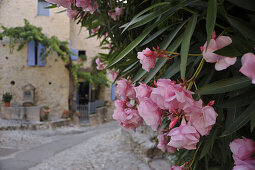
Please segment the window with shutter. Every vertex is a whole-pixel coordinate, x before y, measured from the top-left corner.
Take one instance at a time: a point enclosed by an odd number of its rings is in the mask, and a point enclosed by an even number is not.
[[[45,8],[49,6],[49,3],[43,0],[38,0],[38,16],[49,16],[49,9],[47,9]]]
[[[39,43],[38,44],[34,41],[32,41],[28,43],[28,66],[45,66],[46,64],[46,58],[42,55],[41,57],[41,53],[43,54],[44,50],[43,52],[43,45]]]

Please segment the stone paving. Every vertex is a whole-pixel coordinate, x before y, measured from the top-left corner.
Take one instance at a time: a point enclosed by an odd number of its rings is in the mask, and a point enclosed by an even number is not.
[[[35,131],[32,133],[28,131],[26,136],[30,136],[28,138],[24,137],[23,148],[17,148],[21,150],[13,154],[14,150],[6,150],[5,152],[10,152],[10,156],[0,157],[0,169],[5,170],[77,170],[146,170],[150,169],[147,164],[138,159],[136,155],[132,153],[127,145],[122,140],[120,128],[116,122],[111,122],[100,126],[94,127],[79,128],[74,131],[74,129],[68,130],[68,128],[57,133],[56,132],[44,131]],[[11,149],[16,149],[6,141],[1,144],[1,136],[0,137],[0,148],[3,147]],[[2,135],[3,136],[8,137],[8,134]],[[69,132],[75,132],[72,134]],[[14,139],[12,137],[8,139]],[[22,138],[20,137],[17,141]],[[38,142],[37,136],[39,140]]]

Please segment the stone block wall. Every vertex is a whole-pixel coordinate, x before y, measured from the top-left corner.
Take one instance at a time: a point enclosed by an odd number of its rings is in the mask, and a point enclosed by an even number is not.
[[[56,119],[60,118],[64,110],[68,109],[69,82],[69,76],[68,71],[65,67],[65,64],[56,54],[52,53],[47,58],[46,66],[41,67],[39,66],[28,66],[27,61],[28,50],[26,45],[21,51],[16,51],[12,54],[9,53],[9,49],[8,42],[4,42],[0,41],[0,90],[0,98],[4,92],[9,92],[13,94],[13,99],[11,102],[11,106],[18,106],[22,105],[23,98],[23,94],[22,87],[28,84],[32,84],[35,88],[35,104],[38,106],[49,106],[51,110],[51,115],[52,119]]]

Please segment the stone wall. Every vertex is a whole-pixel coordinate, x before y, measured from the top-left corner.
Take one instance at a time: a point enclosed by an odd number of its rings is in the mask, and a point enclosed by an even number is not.
[[[53,35],[57,36],[60,40],[63,40],[68,41],[70,36],[70,24],[69,19],[66,15],[66,12],[60,13],[55,13],[62,10],[65,8],[58,8],[50,9],[50,13],[49,16],[38,16],[38,0],[2,0],[0,7],[0,25],[4,25],[6,27],[11,27],[20,26],[24,25],[24,19],[26,19],[33,25],[38,26],[43,28],[43,33],[44,33],[48,36],[53,36]]]
[[[47,57],[46,66],[42,67],[38,66],[28,66],[27,62],[27,58],[28,50],[26,45],[20,52],[15,50],[13,54],[9,54],[9,48],[8,43],[4,43],[0,41],[0,96],[2,96],[3,92],[11,92],[13,95],[12,105],[22,105],[23,95],[22,87],[28,84],[32,84],[35,88],[35,103],[39,106],[48,105],[51,110],[51,118],[53,119],[60,118],[64,110],[68,110],[69,81],[68,71],[65,67],[65,63],[58,57],[53,53]]]
[[[28,84],[32,84],[35,88],[35,99],[36,105],[41,106],[46,105],[50,107],[51,111],[51,119],[57,119],[61,117],[64,110],[68,109],[69,76],[68,71],[65,67],[65,63],[54,53],[52,53],[47,57],[46,66],[42,67],[36,66],[32,67],[28,66],[28,50],[26,45],[21,51],[16,51],[17,47],[16,46],[12,55],[9,52],[8,40],[0,41],[0,98],[4,92],[11,92],[14,96],[11,104],[18,106],[22,104],[22,100],[23,96],[22,87]],[[96,56],[100,52],[106,52],[99,49],[99,41],[95,38],[86,39],[89,35],[88,31],[84,28],[80,31],[80,25],[78,25],[67,17],[66,12],[60,13],[55,13],[64,9],[60,7],[61,8],[50,9],[50,13],[49,16],[38,16],[38,0],[2,0],[0,4],[0,25],[4,25],[6,27],[24,26],[24,19],[26,19],[33,25],[42,27],[42,32],[48,36],[56,36],[61,40],[70,41],[70,48],[74,49],[85,50],[87,55],[88,60],[84,63],[84,68],[90,68],[91,66],[92,58]],[[110,101],[111,97],[111,88],[106,88],[101,98]]]

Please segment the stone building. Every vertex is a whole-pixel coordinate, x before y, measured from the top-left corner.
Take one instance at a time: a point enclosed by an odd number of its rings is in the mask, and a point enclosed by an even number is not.
[[[31,62],[31,58],[36,57],[35,55],[31,55],[30,45],[28,44],[19,51],[14,50],[12,54],[9,53],[9,42],[7,38],[0,42],[0,97],[5,92],[11,92],[13,95],[12,106],[21,106],[23,101],[24,95],[23,88],[27,85],[32,85],[35,89],[35,105],[40,106],[49,106],[51,110],[51,119],[57,119],[61,117],[63,112],[68,109],[69,81],[69,75],[68,71],[65,67],[65,63],[54,53],[50,53],[45,63],[41,63],[37,58]],[[48,36],[57,36],[60,40],[69,41],[71,50],[79,55],[83,55],[86,54],[87,60],[84,65],[85,70],[89,70],[92,58],[96,56],[100,52],[99,41],[95,38],[86,39],[90,33],[84,28],[80,31],[80,26],[68,18],[66,12],[58,13],[64,9],[62,8],[46,9],[43,7],[47,6],[47,2],[40,0],[0,0],[0,25],[7,27],[24,26],[24,19],[27,19],[31,24],[42,28],[42,32]],[[84,95],[90,95],[90,91],[89,84],[84,84],[80,87],[88,89],[77,90],[77,104],[79,104],[79,92],[84,91]],[[111,90],[107,88],[101,98],[105,100],[111,100]],[[76,57],[74,62],[79,62],[79,57]]]

